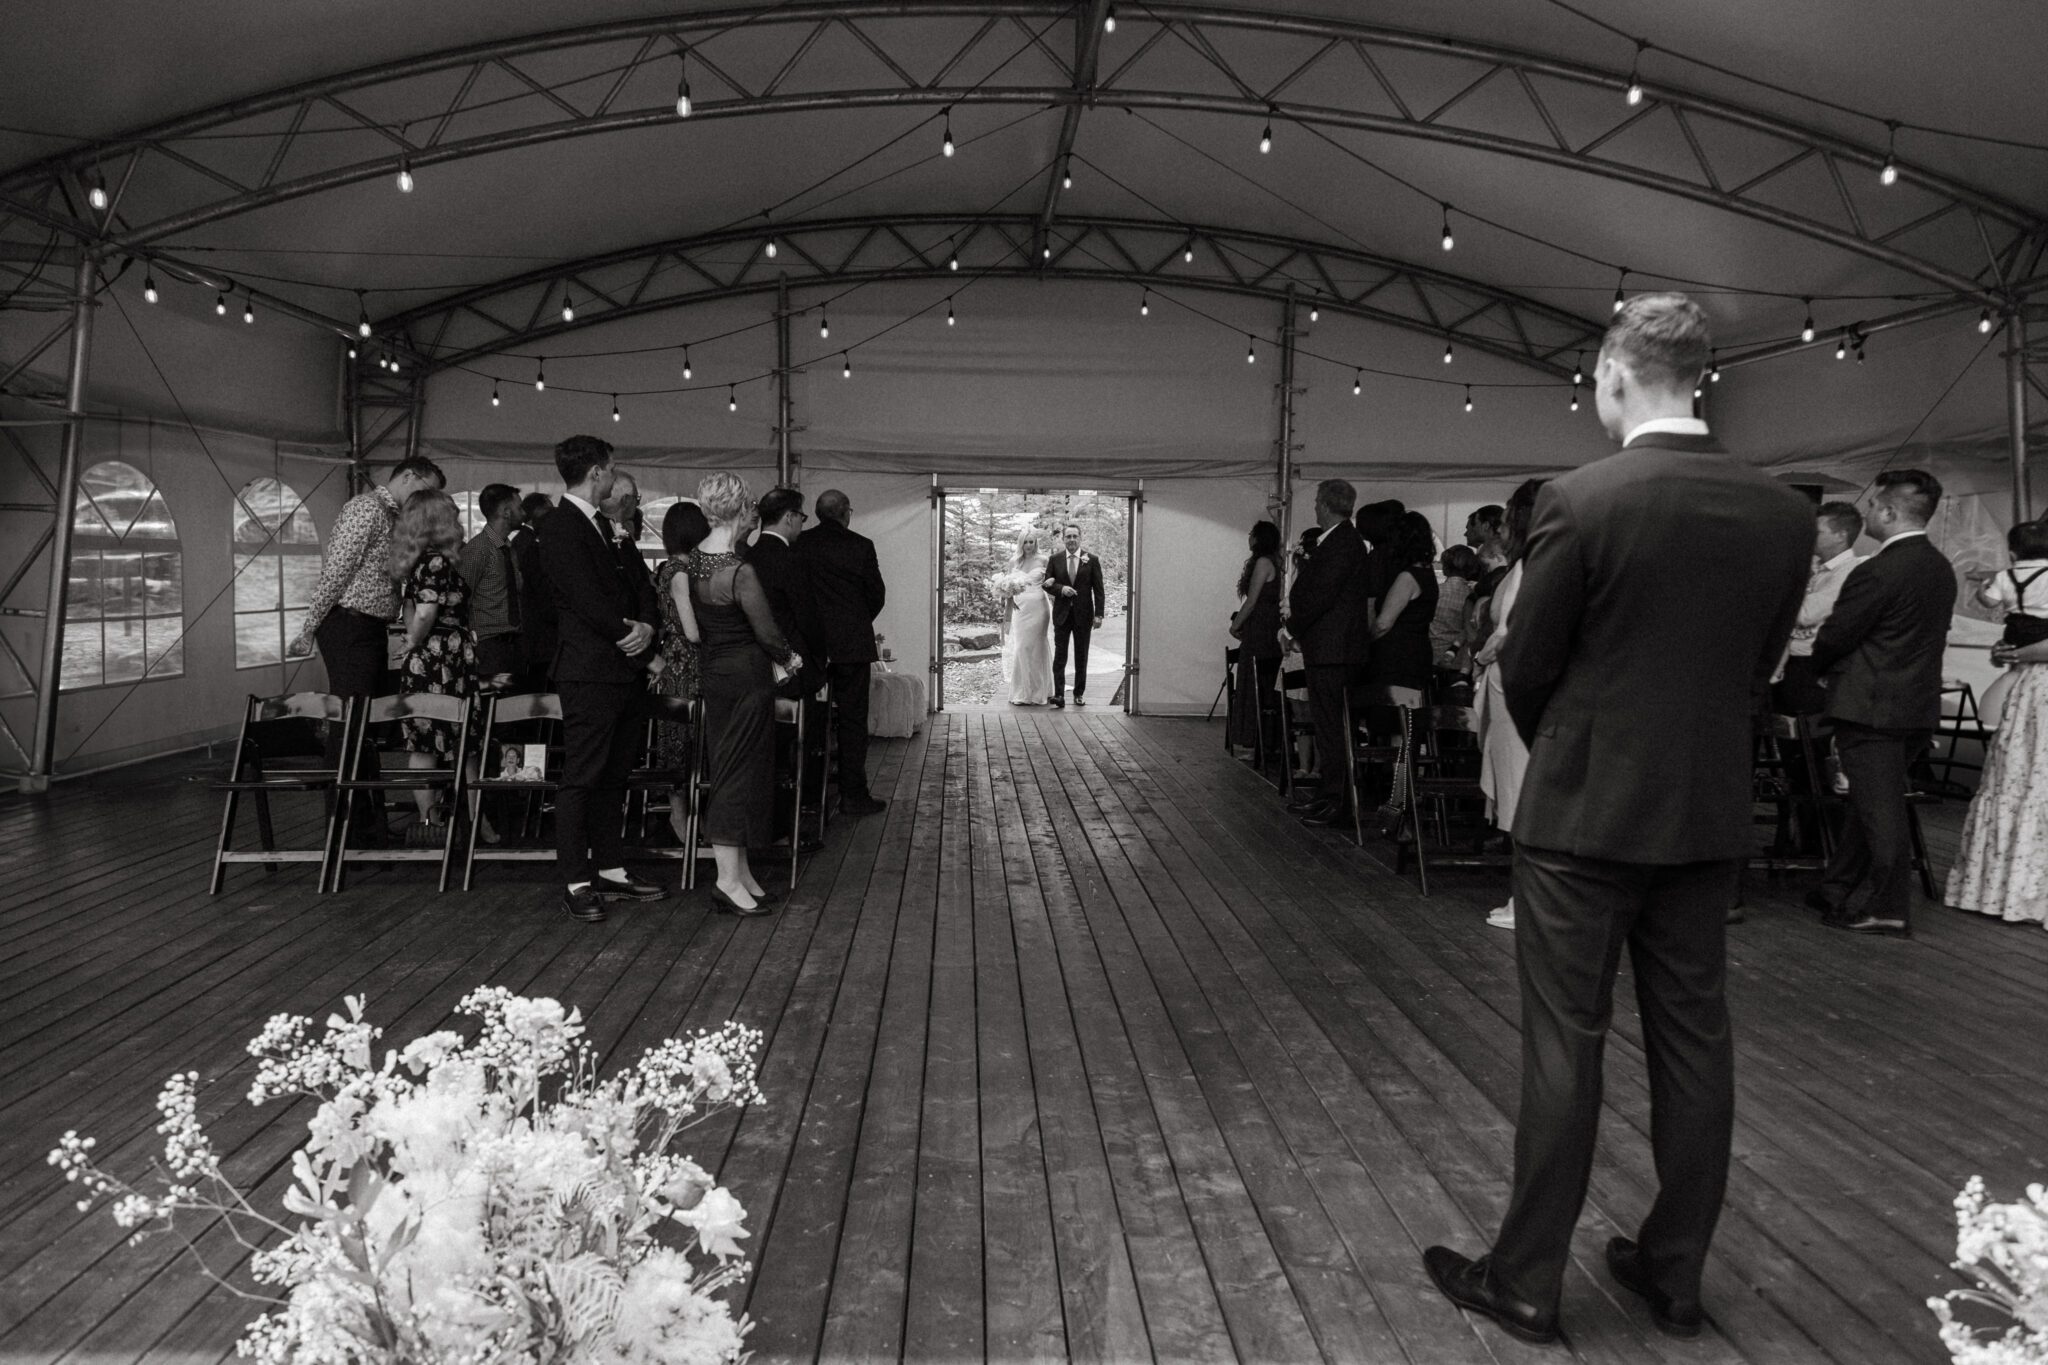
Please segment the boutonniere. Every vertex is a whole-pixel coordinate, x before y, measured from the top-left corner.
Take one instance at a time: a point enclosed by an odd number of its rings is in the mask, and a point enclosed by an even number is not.
[[[1084,552],[1079,555],[1079,562],[1084,564],[1091,561],[1091,557],[1088,553]]]

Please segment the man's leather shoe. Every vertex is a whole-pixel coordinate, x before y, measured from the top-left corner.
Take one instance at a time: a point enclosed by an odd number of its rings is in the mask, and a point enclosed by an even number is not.
[[[592,884],[594,888],[611,897],[643,901],[663,899],[668,893],[659,886],[637,880],[629,875],[624,881],[600,875]]]
[[[563,909],[576,921],[588,923],[602,922],[607,916],[603,907],[604,897],[593,885],[581,891],[565,890],[562,899]]]
[[[1065,701],[1063,697],[1057,695],[1050,699],[1050,705],[1055,709],[1063,709],[1065,705]]]
[[[1680,1339],[1693,1339],[1699,1335],[1704,1315],[1698,1306],[1678,1307],[1652,1285],[1641,1263],[1639,1247],[1632,1239],[1617,1236],[1610,1239],[1606,1251],[1607,1266],[1616,1283],[1647,1300],[1653,1323],[1662,1333]]]
[[[843,796],[839,804],[840,813],[851,816],[862,816],[880,813],[886,810],[887,802],[868,795]]]
[[[1729,907],[1725,915],[1725,923],[1729,925],[1738,925],[1746,922],[1748,917],[1747,908],[1740,905]]]
[[[1560,1338],[1556,1314],[1513,1299],[1493,1285],[1484,1257],[1476,1261],[1446,1247],[1432,1246],[1424,1254],[1425,1268],[1440,1291],[1459,1307],[1489,1317],[1512,1336],[1534,1344],[1551,1344]]]
[[[1316,827],[1328,827],[1352,824],[1351,814],[1347,807],[1340,804],[1334,804],[1326,808],[1316,808],[1301,817],[1304,824]]]
[[[1077,693],[1073,699],[1073,705],[1078,706],[1086,706],[1085,698]]]
[[[1883,937],[1911,938],[1910,926],[1907,920],[1881,917],[1866,914],[1856,918],[1836,918],[1823,921],[1830,927],[1853,933]]]

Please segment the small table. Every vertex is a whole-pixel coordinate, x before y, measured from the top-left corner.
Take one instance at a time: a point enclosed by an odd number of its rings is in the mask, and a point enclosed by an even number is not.
[[[924,682],[916,676],[894,673],[886,662],[876,662],[871,667],[868,731],[874,737],[911,738],[921,726],[926,714],[926,691]]]

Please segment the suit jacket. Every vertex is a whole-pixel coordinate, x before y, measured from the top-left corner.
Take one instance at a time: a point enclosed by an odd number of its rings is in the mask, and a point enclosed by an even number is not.
[[[776,624],[789,646],[800,654],[804,663],[800,683],[805,694],[813,693],[825,682],[826,634],[820,615],[807,561],[778,535],[763,530],[746,551],[746,563],[753,567],[769,602]]]
[[[1850,572],[1831,612],[1815,638],[1811,664],[1827,686],[1827,718],[1880,729],[1931,730],[1939,723],[1943,657],[1958,591],[1952,564],[1923,534],[1890,543]]]
[[[659,634],[663,621],[659,599],[660,595],[647,559],[634,541],[619,539],[612,544],[622,573],[632,585],[637,605],[636,619],[650,620],[656,626],[657,638],[634,660],[644,669],[659,649]]]
[[[515,531],[510,541],[522,590],[519,638],[522,664],[530,674],[548,675],[551,671],[558,640],[556,610],[540,556],[538,527],[529,525]]]
[[[1530,752],[1513,831],[1516,842],[1581,856],[1665,866],[1746,856],[1753,842],[1753,704],[1775,670],[1803,599],[1817,530],[1810,501],[1729,456],[1711,437],[1661,433],[1546,484],[1535,507],[1519,593],[1500,660],[1506,705]]]
[[[1055,586],[1048,591],[1052,606],[1052,617],[1055,627],[1075,618],[1076,608],[1082,608],[1077,629],[1092,629],[1093,619],[1105,616],[1106,588],[1099,557],[1083,549],[1077,571],[1070,578],[1067,569],[1067,551],[1063,546],[1048,557],[1047,576],[1054,580]],[[1067,586],[1076,588],[1076,595],[1068,598],[1060,589]]]
[[[886,586],[880,572],[874,542],[836,522],[821,518],[819,524],[801,533],[794,544],[799,558],[807,567],[824,638],[818,647],[832,663],[872,663],[879,658],[872,625],[886,603]]]
[[[566,498],[542,520],[538,533],[539,558],[555,617],[558,637],[550,672],[554,682],[641,682],[644,666],[621,651],[616,643],[638,621],[658,629],[659,617],[643,563],[638,580],[628,572],[615,542],[608,542],[589,518]]]
[[[1369,657],[1371,641],[1368,611],[1370,563],[1366,545],[1355,526],[1347,520],[1326,530],[1299,568],[1288,596],[1288,630],[1301,644],[1305,666],[1363,665]]]

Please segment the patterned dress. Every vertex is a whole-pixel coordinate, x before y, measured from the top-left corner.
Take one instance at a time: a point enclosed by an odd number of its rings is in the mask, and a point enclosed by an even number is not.
[[[467,697],[474,689],[476,671],[475,642],[468,621],[468,588],[452,559],[441,552],[429,552],[414,566],[404,585],[404,601],[419,606],[437,606],[435,625],[423,641],[406,653],[399,682],[400,694],[429,693]],[[431,753],[452,761],[456,741],[451,727],[423,718],[408,718],[402,725],[405,751]]]
[[[1947,881],[1945,901],[1950,905],[2015,922],[2048,923],[2048,663],[2019,664],[1994,737],[1990,742],[1979,787],[1970,805],[1961,836],[1958,856]]]
[[[689,699],[700,696],[699,650],[686,636],[672,594],[674,580],[682,574],[687,585],[687,564],[684,560],[668,559],[657,569],[656,580],[662,623],[657,646],[665,665],[649,687],[657,695]],[[686,723],[662,720],[656,727],[656,766],[680,770],[688,766],[690,754],[690,732]]]

